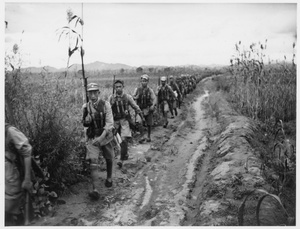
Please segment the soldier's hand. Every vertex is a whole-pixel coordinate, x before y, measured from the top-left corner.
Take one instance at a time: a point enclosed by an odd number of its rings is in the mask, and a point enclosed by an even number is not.
[[[92,145],[97,146],[99,145],[101,141],[99,140],[101,140],[99,136],[98,138],[93,139],[92,144]]]
[[[26,190],[30,193],[32,192],[32,184],[31,180],[29,180],[25,179],[22,183],[22,188]]]
[[[92,120],[91,116],[89,115],[87,115],[84,120],[84,124],[87,125],[91,124]]]

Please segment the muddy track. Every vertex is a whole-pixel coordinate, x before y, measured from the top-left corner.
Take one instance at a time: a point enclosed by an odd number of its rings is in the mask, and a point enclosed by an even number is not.
[[[90,185],[87,183],[82,183],[72,187],[73,195],[63,198],[66,203],[56,207],[52,214],[37,221],[32,225],[89,225],[174,225],[182,225],[186,218],[186,211],[193,206],[185,200],[193,198],[190,194],[196,180],[195,176],[196,168],[199,162],[199,158],[206,158],[203,152],[206,147],[206,139],[204,133],[205,126],[204,113],[202,104],[209,92],[205,92],[198,86],[196,90],[187,97],[183,106],[179,111],[178,116],[170,120],[168,128],[165,129],[160,126],[154,128],[151,144],[138,144],[136,138],[130,146],[130,158],[124,165],[122,171],[114,165],[114,183],[113,187],[108,189],[104,187],[105,172],[100,165],[99,174],[99,182],[98,186],[102,194],[100,200],[95,202],[90,201],[87,195]],[[201,167],[205,171],[205,165]]]

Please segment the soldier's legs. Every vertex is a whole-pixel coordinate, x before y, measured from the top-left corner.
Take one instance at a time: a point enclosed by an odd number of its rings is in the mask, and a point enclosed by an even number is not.
[[[5,212],[5,226],[23,226],[25,222],[24,217],[25,216],[21,213],[17,214],[13,214],[11,213]]]
[[[100,196],[98,191],[96,188],[95,184],[99,177],[98,170],[98,159],[100,151],[100,149],[96,146],[92,145],[92,141],[93,140],[89,139],[86,145],[87,153],[86,160],[90,160],[91,179],[92,187],[93,191],[89,194],[92,199],[99,199]]]
[[[5,226],[19,226],[24,225],[24,218],[23,214],[20,210],[20,208],[23,204],[24,206],[24,197],[22,194],[17,197],[18,198],[11,199],[5,198]]]
[[[128,153],[128,140],[129,139],[125,138],[123,140],[122,138],[121,149],[121,161],[127,160],[129,156]]]
[[[162,104],[162,110],[164,121],[164,126],[162,127],[166,128],[168,124],[168,119],[167,119],[169,108],[168,104],[165,100]]]
[[[128,152],[128,138],[132,136],[128,121],[126,119],[122,119],[118,122],[120,122],[121,128],[121,133],[122,143],[120,144],[121,148],[121,156],[120,158],[121,162],[118,162],[118,166],[121,167],[122,167],[123,163],[124,160],[128,160],[129,155]]]
[[[173,108],[174,110],[173,105],[173,101],[168,101],[168,104],[171,115],[171,119],[175,118],[174,117]]]
[[[153,123],[153,114],[152,112],[150,113],[146,116],[145,117],[147,125],[148,135],[147,141],[150,142],[151,140],[151,130]]]
[[[173,109],[174,111],[176,117],[178,113],[177,112],[177,103],[178,99],[176,100],[174,100],[173,103]]]
[[[178,105],[178,107],[180,110],[181,104],[182,97],[180,97],[182,96],[178,97],[178,103],[177,101]]]
[[[106,162],[107,178],[105,184],[106,187],[111,187],[112,185],[112,177],[113,163],[114,153],[113,146],[112,142],[111,142],[103,146],[102,147],[102,151],[104,159],[105,157]]]

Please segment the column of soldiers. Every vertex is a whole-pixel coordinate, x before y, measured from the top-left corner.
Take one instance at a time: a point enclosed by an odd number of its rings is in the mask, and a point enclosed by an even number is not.
[[[157,110],[161,113],[164,121],[163,126],[166,129],[168,125],[168,115],[172,119],[178,115],[178,110],[181,106],[185,97],[196,88],[196,77],[185,74],[178,77],[170,76],[168,84],[166,75],[160,78],[160,84],[155,91],[149,87],[149,76],[145,74],[140,77],[140,86],[136,88],[132,96],[124,92],[125,83],[121,80],[115,80],[114,85],[115,93],[109,97],[108,101],[103,101],[100,97],[100,89],[98,85],[94,83],[90,83],[87,90],[89,102],[83,105],[83,124],[87,129],[87,139],[86,146],[87,152],[86,159],[90,160],[90,164],[92,183],[92,190],[89,194],[90,198],[95,200],[99,199],[100,194],[95,185],[97,178],[97,160],[101,152],[106,161],[107,173],[107,177],[104,185],[109,188],[113,186],[112,175],[114,152],[114,146],[120,144],[120,158],[117,164],[119,168],[123,167],[124,161],[128,160],[129,156],[128,149],[128,142],[132,135],[131,125],[133,121],[130,112],[129,106],[135,111],[137,121],[142,123],[147,130],[147,134],[138,142],[142,143],[146,141],[151,143],[151,132],[153,125],[153,113]]]
[[[132,131],[130,127],[132,123],[132,117],[129,106],[135,111],[140,121],[147,130],[147,132],[140,142],[151,142],[151,132],[153,125],[153,114],[158,110],[162,114],[164,121],[163,127],[167,129],[169,112],[171,119],[178,115],[178,110],[181,106],[186,95],[196,88],[196,76],[184,75],[176,77],[170,76],[168,84],[166,75],[160,78],[160,84],[155,90],[149,87],[149,76],[145,74],[141,76],[141,85],[135,91],[133,97],[123,91],[125,85],[121,79],[114,82],[115,93],[111,95],[107,102],[100,98],[100,89],[98,84],[94,83],[88,84],[87,93],[89,101],[83,105],[82,109],[83,113],[82,120],[83,125],[86,129],[86,158],[90,163],[92,191],[88,193],[91,200],[98,200],[101,195],[95,184],[98,179],[98,160],[101,153],[106,162],[106,175],[105,185],[108,189],[113,186],[112,174],[115,155],[114,149],[117,145],[120,150],[120,159],[116,164],[122,169],[123,163],[129,158],[128,147],[128,141],[132,136]],[[24,201],[24,190],[30,193],[32,190],[32,184],[30,176],[31,166],[31,146],[28,140],[24,134],[16,128],[6,124],[5,127],[5,225],[15,225],[15,220],[23,221],[25,219],[20,220],[20,207]],[[15,161],[16,157],[20,158],[24,166],[23,176],[20,176]]]
[[[138,142],[143,143],[144,141],[151,142],[151,130],[153,126],[153,115],[156,106],[161,113],[164,121],[163,127],[167,129],[169,112],[171,120],[178,115],[178,110],[181,106],[184,98],[196,88],[196,77],[185,74],[178,77],[170,76],[168,84],[166,75],[160,78],[160,84],[155,91],[149,87],[149,76],[145,73],[141,78],[140,86],[136,88],[132,96],[124,92],[124,83],[121,79],[114,82],[115,94],[111,95],[107,101],[100,100],[100,89],[98,85],[94,83],[90,83],[87,90],[89,102],[83,105],[83,124],[87,129],[87,141],[86,145],[87,153],[86,159],[90,160],[90,165],[93,190],[89,194],[90,198],[95,200],[99,199],[100,194],[95,185],[97,178],[97,160],[101,152],[106,161],[107,178],[105,182],[106,187],[112,187],[112,173],[114,153],[114,146],[120,144],[120,159],[116,164],[122,169],[123,163],[129,158],[128,149],[128,141],[132,136],[132,131],[130,127],[132,122],[132,118],[129,107],[133,109],[143,126],[147,128],[147,134]],[[116,135],[121,136],[121,141],[119,139]]]

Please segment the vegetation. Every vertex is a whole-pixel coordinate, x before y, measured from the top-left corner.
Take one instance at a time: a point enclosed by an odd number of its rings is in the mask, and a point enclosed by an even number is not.
[[[217,77],[217,88],[227,92],[228,98],[235,110],[246,116],[250,117],[256,121],[264,135],[261,140],[266,149],[259,148],[262,164],[261,170],[263,175],[273,188],[270,190],[271,194],[265,191],[269,195],[275,197],[280,203],[283,202],[283,206],[285,213],[287,208],[292,215],[295,211],[296,163],[296,74],[295,54],[293,54],[292,59],[289,63],[284,56],[285,61],[273,63],[269,60],[265,63],[266,57],[264,53],[267,46],[267,40],[265,43],[251,44],[248,49],[243,48],[240,41],[236,46],[236,52],[233,58],[230,60],[231,64],[228,70],[231,74],[227,77]],[[240,225],[244,224],[242,221],[244,204],[247,199],[247,196],[242,205],[239,214]],[[257,206],[257,222],[259,226],[259,207],[262,203],[263,197],[261,198]],[[289,217],[289,221],[294,220]],[[292,47],[295,48],[295,43]]]
[[[285,122],[295,120],[296,116],[296,66],[294,62],[295,54],[293,57],[291,64],[286,62],[274,64],[271,63],[265,64],[264,59],[266,58],[264,51],[266,48],[266,44],[256,44],[254,43],[250,45],[249,50],[243,50],[240,43],[236,45],[236,52],[235,56],[231,61],[231,65],[230,70],[234,77],[233,87],[230,92],[232,101],[234,102],[236,108],[246,115],[264,122],[268,123],[268,122],[281,119]]]

